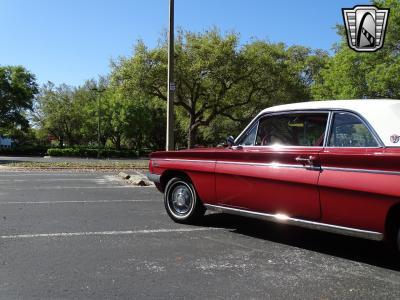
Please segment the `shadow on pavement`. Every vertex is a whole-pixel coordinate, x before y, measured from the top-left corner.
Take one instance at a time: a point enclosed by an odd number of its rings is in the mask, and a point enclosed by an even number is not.
[[[294,226],[273,223],[265,221],[261,221],[248,218],[220,213],[207,214],[200,225],[205,226],[231,229],[233,233],[244,235],[277,243],[283,244],[321,253],[368,264],[393,270],[400,271],[400,254],[393,250],[385,243],[361,239],[301,228]]]

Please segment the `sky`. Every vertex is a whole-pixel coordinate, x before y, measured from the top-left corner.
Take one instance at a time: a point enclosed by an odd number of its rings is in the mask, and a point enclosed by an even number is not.
[[[96,78],[100,75],[106,75],[110,70],[110,61],[119,57],[132,55],[135,43],[142,39],[148,47],[154,47],[168,27],[168,10],[169,0],[14,0],[0,0],[0,27],[2,31],[2,42],[0,48],[0,65],[22,65],[35,74],[39,85],[51,81],[57,84],[82,85],[87,79]],[[335,24],[343,23],[341,8],[353,7],[358,4],[369,4],[368,0],[360,3],[352,0],[245,0],[175,0],[175,27],[197,32],[203,31],[215,26],[223,32],[235,31],[240,34],[242,44],[254,38],[264,39],[273,42],[283,42],[289,46],[296,44],[329,51],[334,43],[339,40],[335,30]]]

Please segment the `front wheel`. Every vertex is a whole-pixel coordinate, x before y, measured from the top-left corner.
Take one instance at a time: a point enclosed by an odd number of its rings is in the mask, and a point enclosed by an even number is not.
[[[181,178],[176,177],[171,179],[168,183],[165,190],[164,197],[164,201],[165,207],[169,216],[176,222],[189,224],[194,223],[200,219],[205,213],[205,209],[201,202],[198,198],[195,190],[193,185],[187,179]]]

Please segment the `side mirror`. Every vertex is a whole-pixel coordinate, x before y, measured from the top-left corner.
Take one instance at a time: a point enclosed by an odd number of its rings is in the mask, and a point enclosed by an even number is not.
[[[233,136],[229,136],[226,141],[227,142],[227,146],[230,147],[231,147],[235,144],[234,143],[235,140]]]

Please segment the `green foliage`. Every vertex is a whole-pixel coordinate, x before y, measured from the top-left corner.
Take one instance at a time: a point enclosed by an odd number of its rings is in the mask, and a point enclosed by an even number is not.
[[[111,145],[118,151],[122,146],[135,149],[148,148],[160,148],[164,143],[164,122],[151,122],[152,118],[157,121],[165,117],[164,109],[156,106],[149,100],[138,93],[126,93],[117,87],[110,85],[108,78],[100,78],[99,81],[90,80],[80,87],[75,88],[63,85],[57,87],[50,82],[42,88],[36,103],[36,111],[34,119],[40,130],[41,135],[47,135],[57,140],[60,147],[79,145],[95,145],[103,147]],[[99,123],[100,121],[100,145],[98,143]]]
[[[381,50],[371,53],[372,52],[362,53],[356,52],[348,47],[343,26],[338,26],[338,34],[342,37],[341,42],[337,45],[335,54],[322,69],[315,84],[312,88],[313,97],[317,99],[344,99],[367,98],[400,98],[400,79],[399,75],[400,69],[400,50],[399,46],[400,34],[400,2],[396,0],[380,0],[373,2],[376,6],[384,8],[390,8],[387,30],[384,46]]]
[[[85,114],[80,102],[76,99],[76,89],[66,85],[61,85],[57,87],[52,83],[50,82],[42,87],[36,103],[37,107],[36,110],[35,121],[51,135],[57,139],[62,147],[65,143],[69,145],[77,144],[82,139],[82,134],[81,130],[84,126]]]
[[[175,50],[175,79],[177,88],[175,99],[176,126],[175,131],[177,147],[200,145],[215,145],[225,140],[226,135],[238,134],[240,129],[261,109],[273,105],[309,99],[311,86],[320,70],[326,64],[327,54],[321,51],[316,51],[300,46],[287,47],[281,43],[276,44],[258,40],[241,45],[239,35],[235,33],[222,34],[216,29],[200,33],[196,33],[180,30],[177,36]],[[107,148],[111,146],[117,150],[124,148],[133,149],[163,149],[165,145],[165,131],[167,72],[167,41],[163,40],[155,49],[148,49],[142,42],[138,42],[131,57],[122,58],[113,63],[111,73],[108,77],[101,77],[98,81],[90,80],[78,87],[64,85],[56,86],[50,82],[42,87],[34,105],[34,112],[32,118],[36,129],[29,134],[43,142],[53,140],[58,141],[58,146],[72,148],[64,151],[57,148],[54,153],[78,156],[98,156],[91,149],[80,150],[74,146],[85,145]],[[31,140],[25,135],[24,141]]]
[[[19,128],[23,130],[27,130],[29,126],[29,123],[26,116],[27,111],[32,109],[32,104],[35,94],[37,94],[38,90],[34,75],[21,66],[4,66],[0,68],[0,129]]]
[[[239,43],[239,35],[235,33],[221,34],[217,29],[201,33],[195,33],[179,30],[175,45],[175,80],[177,88],[175,98],[178,138],[182,129],[188,132],[186,136],[188,148],[197,143],[211,144],[222,135],[228,134],[227,130],[245,123],[260,109],[279,103],[286,103],[310,98],[309,86],[313,81],[314,74],[318,72],[328,54],[321,52],[315,53],[309,49],[299,46],[287,48],[284,44],[275,44],[257,40],[242,46]],[[149,99],[167,100],[167,41],[163,41],[158,47],[149,50],[141,41],[136,45],[134,55],[129,58],[122,58],[114,64],[111,76],[113,84],[123,93],[128,94],[141,93]],[[222,122],[228,125],[225,129],[219,126]],[[178,146],[184,142],[179,137],[177,142]],[[223,132],[212,132],[218,128]]]
[[[155,123],[157,116],[162,118],[161,124],[164,124],[165,115],[164,110],[153,106],[151,101],[138,93],[127,93],[115,86],[110,86],[102,99],[102,125],[103,134],[109,138],[116,149],[120,149],[122,141],[131,148],[140,149],[143,147],[154,147],[160,139],[159,135],[164,133],[163,127],[157,127],[160,123]],[[164,143],[161,137],[162,145]]]

